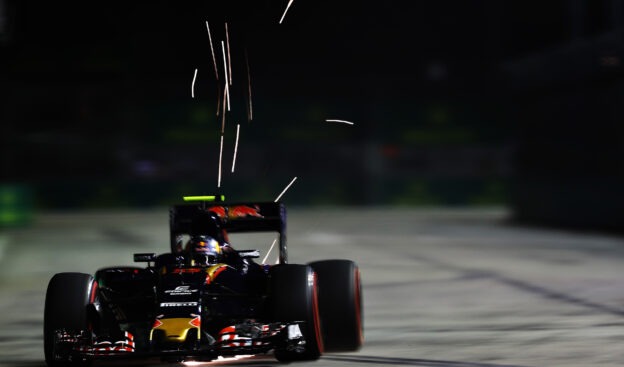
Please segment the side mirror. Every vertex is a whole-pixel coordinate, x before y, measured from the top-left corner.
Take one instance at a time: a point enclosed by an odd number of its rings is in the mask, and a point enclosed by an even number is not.
[[[259,258],[260,256],[260,254],[258,250],[239,250],[237,252],[241,258]]]
[[[134,256],[134,262],[154,262],[156,258],[156,257],[155,253],[135,253]]]

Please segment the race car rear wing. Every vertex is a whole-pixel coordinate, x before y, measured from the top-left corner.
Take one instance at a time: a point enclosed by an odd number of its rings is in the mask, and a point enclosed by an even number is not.
[[[200,201],[187,204],[174,205],[170,209],[170,239],[171,251],[175,252],[179,236],[191,233],[193,222],[199,217],[207,212],[213,212],[221,218],[224,228],[228,233],[247,232],[277,232],[279,236],[279,263],[287,264],[286,225],[286,210],[284,204],[277,202],[241,203],[230,203],[215,201]]]

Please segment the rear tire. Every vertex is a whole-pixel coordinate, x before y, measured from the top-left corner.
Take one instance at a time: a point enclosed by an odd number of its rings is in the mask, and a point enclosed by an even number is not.
[[[323,332],[323,343],[327,352],[338,352],[355,351],[359,349],[363,342],[363,328],[362,297],[359,267],[351,260],[325,260],[314,262],[309,264],[314,270],[318,277],[319,299],[319,307],[321,319],[321,328]]]
[[[270,275],[270,288],[271,300],[270,304],[273,320],[281,322],[304,322],[300,324],[300,330],[306,342],[304,351],[289,350],[284,347],[275,347],[275,358],[282,362],[317,360],[323,352],[323,344],[321,335],[316,280],[316,276],[311,267],[305,265],[285,264],[272,268]]]
[[[60,273],[53,276],[48,285],[45,302],[44,317],[44,353],[46,362],[49,367],[80,366],[88,365],[89,363],[82,361],[69,362],[67,361],[57,361],[54,357],[54,347],[55,331],[61,329],[76,332],[89,329],[88,312],[87,306],[94,301],[97,286],[92,276],[88,274],[78,273]]]

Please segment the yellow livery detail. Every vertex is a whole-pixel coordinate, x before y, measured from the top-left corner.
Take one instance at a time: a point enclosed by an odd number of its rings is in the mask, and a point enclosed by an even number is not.
[[[213,282],[219,274],[227,268],[230,267],[226,264],[221,263],[209,267],[206,271],[207,275],[206,280],[206,284],[209,284]]]
[[[164,318],[159,320],[158,324],[153,327],[150,333],[150,340],[152,340],[154,330],[160,330],[164,332],[164,340],[171,342],[177,342],[181,343],[185,341],[189,332],[197,332],[197,338],[199,341],[200,335],[200,326],[196,318]]]

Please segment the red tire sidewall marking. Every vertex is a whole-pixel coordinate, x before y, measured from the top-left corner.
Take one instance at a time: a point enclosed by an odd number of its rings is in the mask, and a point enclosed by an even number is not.
[[[354,272],[356,294],[355,295],[356,319],[356,324],[358,328],[359,337],[360,345],[363,344],[364,339],[362,323],[361,304],[361,292],[360,273],[357,267]]]
[[[97,295],[97,291],[99,286],[98,282],[94,280],[91,285],[91,287],[89,297],[89,304],[93,304],[95,302]],[[87,316],[87,328],[89,331],[93,331],[94,327],[91,318]]]
[[[89,303],[94,303],[97,295],[98,286],[99,286],[97,281],[94,280],[92,283],[89,298]]]
[[[318,303],[317,280],[316,273],[313,273],[313,280],[312,299],[313,306],[314,330],[317,341],[317,345],[320,353],[322,354],[324,350],[324,346],[322,336],[321,334],[320,315]]]

